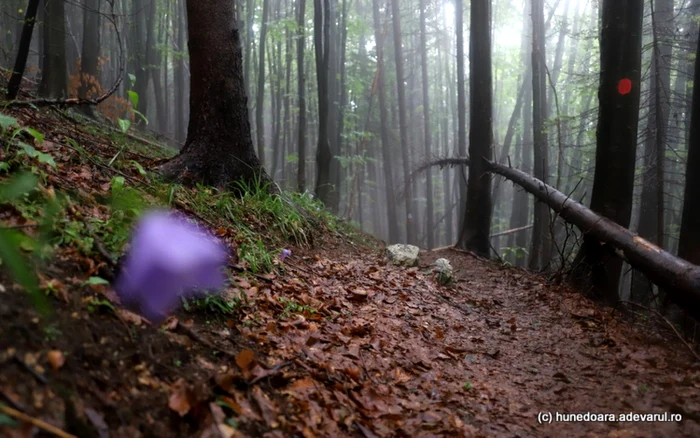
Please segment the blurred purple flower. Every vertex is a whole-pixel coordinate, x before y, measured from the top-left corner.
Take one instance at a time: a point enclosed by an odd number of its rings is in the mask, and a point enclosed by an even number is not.
[[[280,260],[283,261],[292,254],[292,251],[287,249],[283,249],[280,258]]]
[[[222,244],[216,239],[203,233],[193,224],[182,218],[176,217],[165,211],[154,211],[144,215],[140,220],[132,236],[131,247],[122,270],[115,284],[115,289],[123,304],[139,307],[143,315],[153,322],[158,322],[179,305],[181,297],[191,297],[198,293],[205,293],[204,289],[220,289],[224,286],[225,276],[223,269],[228,255]]]

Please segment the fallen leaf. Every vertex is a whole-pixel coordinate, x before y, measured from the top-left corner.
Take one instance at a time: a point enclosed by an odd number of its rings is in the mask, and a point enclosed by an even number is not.
[[[168,407],[172,410],[176,412],[182,417],[186,415],[191,409],[191,394],[184,379],[180,379],[172,386],[172,391],[169,398]]]
[[[250,369],[252,365],[255,361],[255,355],[252,350],[246,349],[239,353],[236,357],[236,361],[237,365],[242,369],[240,370],[246,371]]]

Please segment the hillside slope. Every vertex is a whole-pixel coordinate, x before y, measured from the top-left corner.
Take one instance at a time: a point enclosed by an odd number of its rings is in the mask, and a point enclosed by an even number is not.
[[[700,370],[687,350],[673,335],[641,319],[635,323],[592,303],[563,286],[549,285],[540,277],[452,250],[422,253],[420,267],[407,269],[387,265],[380,244],[326,214],[308,196],[288,195],[312,214],[310,219],[284,201],[252,186],[241,200],[203,187],[192,189],[165,184],[145,171],[169,155],[169,151],[58,112],[26,109],[5,113],[0,161],[2,182],[15,181],[23,171],[37,176],[35,187],[0,205],[1,227],[39,272],[34,296],[12,281],[19,279],[31,288],[31,281],[2,265],[0,277],[0,436],[26,436],[52,425],[64,433],[82,437],[249,436],[602,436],[700,436]],[[153,205],[178,209],[223,239],[232,250],[230,284],[220,297],[190,300],[159,328],[122,307],[109,284],[119,267],[115,260],[123,253],[134,218]],[[683,422],[566,422],[539,426],[538,413],[674,413],[683,415]],[[448,257],[457,271],[454,285],[438,285],[430,266],[439,257]],[[293,255],[281,262],[281,249],[291,249]],[[51,313],[40,313],[43,296]]]

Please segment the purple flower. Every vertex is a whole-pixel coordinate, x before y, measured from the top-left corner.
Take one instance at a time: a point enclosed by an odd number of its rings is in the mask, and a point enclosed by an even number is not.
[[[207,289],[221,289],[225,282],[225,274],[223,270],[227,259],[227,252],[218,240],[201,232],[195,225],[182,218],[173,216],[165,211],[154,211],[144,215],[140,220],[132,236],[131,247],[122,271],[115,284],[115,290],[124,304],[139,307],[143,315],[153,322],[157,322],[161,320],[180,303],[181,297],[190,297]]]
[[[280,260],[283,261],[292,254],[292,251],[287,249],[283,249],[280,258]]]

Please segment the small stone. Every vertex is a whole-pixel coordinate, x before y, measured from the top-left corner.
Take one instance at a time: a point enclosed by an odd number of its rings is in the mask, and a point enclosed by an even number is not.
[[[435,261],[435,271],[437,275],[437,279],[440,284],[446,285],[451,283],[453,279],[453,269],[449,261],[445,258],[441,258]]]

